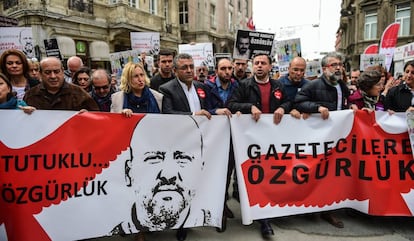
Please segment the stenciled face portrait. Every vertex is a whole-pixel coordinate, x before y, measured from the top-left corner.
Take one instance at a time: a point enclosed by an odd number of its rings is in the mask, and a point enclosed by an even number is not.
[[[139,222],[140,226],[153,230],[168,228],[178,228],[184,223],[189,214],[191,201],[194,197],[196,193],[197,182],[191,181],[193,176],[200,176],[204,165],[202,158],[202,135],[195,121],[191,116],[181,116],[183,125],[178,126],[171,128],[164,123],[159,119],[144,119],[139,123],[134,132],[131,143],[131,150],[132,156],[130,161],[127,161],[126,170],[127,178],[131,180],[131,188],[133,188],[136,198],[135,206],[136,214],[132,213],[132,216],[136,215]],[[148,128],[150,120],[152,126],[156,126],[159,128]],[[185,132],[185,138],[176,138],[184,135]],[[164,135],[167,131],[170,135]]]
[[[25,29],[20,32],[20,42],[23,46],[23,51],[29,59],[30,58],[34,57],[34,47],[32,34],[31,29]]]
[[[151,39],[152,53],[150,54],[154,55],[158,54],[160,50],[160,42],[159,38],[158,38],[154,36],[152,36]]]

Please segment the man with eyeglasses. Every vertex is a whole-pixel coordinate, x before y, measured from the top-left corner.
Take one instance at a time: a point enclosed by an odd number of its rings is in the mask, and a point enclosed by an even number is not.
[[[207,66],[204,64],[201,65],[197,67],[196,68],[196,73],[195,80],[199,81],[203,83],[207,80],[208,74],[208,66]]]
[[[47,57],[40,62],[40,75],[43,82],[27,91],[24,98],[25,102],[38,109],[49,110],[59,110],[88,111],[99,111],[98,105],[96,103],[89,94],[84,91],[79,86],[67,83],[64,79],[64,70],[61,61],[55,57]]]
[[[345,58],[340,52],[330,52],[322,58],[321,63],[323,74],[318,78],[312,81],[301,89],[296,96],[295,99],[296,108],[303,113],[321,113],[321,116],[324,120],[329,118],[329,111],[341,110],[349,108],[347,100],[349,96],[349,90],[343,78],[344,65],[343,62]]]
[[[164,95],[162,105],[162,113],[169,114],[194,115],[203,115],[210,119],[212,114],[209,111],[211,108],[209,88],[204,84],[194,80],[194,70],[195,68],[193,59],[191,55],[185,53],[181,53],[174,58],[173,69],[176,77],[168,82],[160,86],[159,90]],[[181,227],[177,230],[176,237],[178,241],[182,241],[186,239],[187,235],[187,229]]]
[[[176,78],[160,86],[160,92],[165,95],[163,98],[162,113],[174,114],[203,115],[210,119],[212,114],[209,111],[211,108],[209,88],[204,84],[194,80],[194,62],[192,56],[188,54],[183,53],[175,56],[173,67],[176,77]]]
[[[347,109],[352,107],[348,105],[349,90],[346,83],[343,79],[344,63],[345,58],[340,52],[330,52],[322,58],[321,63],[323,74],[318,78],[309,82],[299,91],[295,98],[296,109],[303,113],[320,113],[323,120],[329,119],[329,112],[334,111]],[[343,222],[336,217],[333,213],[335,211],[325,211],[321,213],[321,218],[325,220],[332,225],[338,228],[343,228],[344,226]]]
[[[112,102],[111,100],[111,96],[114,92],[112,88],[111,87],[111,78],[107,71],[104,69],[98,69],[93,72],[91,77],[92,81],[92,90],[90,93],[92,97],[98,105],[101,112],[110,112],[110,107]]]

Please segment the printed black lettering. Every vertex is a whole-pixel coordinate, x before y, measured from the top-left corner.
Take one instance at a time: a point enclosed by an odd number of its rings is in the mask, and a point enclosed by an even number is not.
[[[272,171],[273,170],[278,170],[272,178],[271,177],[270,184],[284,184],[287,182],[284,180],[279,180],[279,179],[283,174],[286,170],[286,166],[271,166]]]
[[[282,160],[289,160],[293,158],[288,156],[288,155],[291,145],[292,144],[283,144],[280,146],[285,147],[282,157]]]

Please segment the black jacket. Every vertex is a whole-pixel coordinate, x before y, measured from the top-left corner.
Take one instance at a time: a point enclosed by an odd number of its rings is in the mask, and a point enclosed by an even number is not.
[[[320,78],[311,81],[302,88],[297,94],[295,98],[295,106],[298,111],[306,113],[318,113],[318,108],[321,106],[325,107],[332,111],[338,110],[337,106],[338,102],[338,95],[337,90],[333,85],[328,84],[327,80],[323,74]],[[349,90],[346,85],[346,84],[339,80],[339,84],[342,92],[342,105],[341,110],[350,108],[347,100],[349,96]]]
[[[163,95],[162,108],[162,113],[173,114],[184,114],[191,115],[192,113],[186,96],[177,78],[176,78],[160,86],[160,91]],[[209,111],[211,110],[210,93],[209,87],[200,82],[193,81],[194,86],[196,90],[200,103],[201,108]]]
[[[406,84],[400,84],[400,85],[392,87],[388,92],[385,98],[384,104],[385,110],[389,110],[388,109],[392,110],[396,112],[404,112],[412,105],[411,103],[413,96],[410,89],[409,88]]]
[[[256,106],[258,109],[262,110],[262,106],[261,95],[258,85],[253,77],[244,79],[239,82],[239,87],[235,90],[230,99],[228,104],[228,108],[234,113],[238,111],[244,114],[250,114],[252,105]],[[285,113],[289,113],[291,108],[291,103],[288,101],[287,96],[283,86],[279,80],[270,79],[271,88],[269,104],[270,106],[270,113],[273,113],[277,108],[281,107],[284,109]]]

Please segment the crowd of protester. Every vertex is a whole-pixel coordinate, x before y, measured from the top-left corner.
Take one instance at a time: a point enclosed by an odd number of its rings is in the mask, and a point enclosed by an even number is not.
[[[194,61],[191,55],[181,53],[176,56],[172,51],[160,50],[156,64],[157,68],[151,79],[146,64],[130,62],[124,66],[120,81],[105,69],[91,70],[84,65],[79,57],[74,56],[68,59],[65,70],[63,62],[54,57],[48,57],[41,60],[28,60],[21,51],[13,49],[4,51],[0,57],[0,109],[20,109],[29,114],[37,109],[52,110],[97,111],[121,113],[127,118],[136,113],[158,113],[192,115],[200,115],[210,119],[212,115],[250,114],[254,120],[258,121],[263,113],[273,114],[274,124],[279,124],[286,113],[294,117],[307,119],[311,113],[319,113],[322,119],[328,119],[330,112],[347,109],[370,111],[388,111],[389,113],[410,111],[414,110],[414,61],[406,62],[402,75],[395,79],[381,66],[372,66],[364,70],[353,69],[346,75],[344,56],[338,52],[332,52],[323,57],[321,61],[322,73],[317,79],[310,80],[305,77],[306,61],[301,57],[296,57],[291,60],[287,74],[281,76],[277,73],[272,73],[272,60],[270,56],[260,54],[253,56],[251,60],[223,58],[217,61],[214,72],[209,74],[206,66],[194,66]],[[222,227],[217,229],[218,233],[226,231],[226,219],[235,217],[225,202],[231,196],[227,193],[233,176],[233,198],[239,199],[236,177],[234,170],[234,162],[233,149],[230,153]],[[333,211],[319,213],[321,217],[336,227],[343,228],[345,224],[335,216]],[[275,234],[268,219],[258,220],[260,224],[260,233],[265,239]],[[177,240],[186,240],[187,230],[181,227],[176,234]],[[145,233],[140,231],[135,240],[145,240]],[[197,90],[202,89],[205,96],[201,99]],[[247,65],[251,61],[251,76]]]

